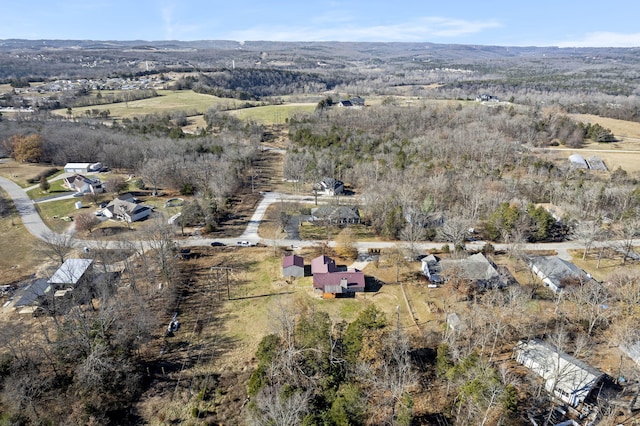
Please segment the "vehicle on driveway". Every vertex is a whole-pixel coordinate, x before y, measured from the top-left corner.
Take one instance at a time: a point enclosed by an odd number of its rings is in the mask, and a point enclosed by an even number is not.
[[[210,245],[213,247],[220,247],[225,246],[225,244],[221,242],[217,241],[212,241]]]
[[[248,241],[238,241],[237,244],[238,246],[245,247],[250,247],[254,245]]]

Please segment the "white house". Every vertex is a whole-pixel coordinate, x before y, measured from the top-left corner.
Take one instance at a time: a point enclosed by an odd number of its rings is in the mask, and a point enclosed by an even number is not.
[[[431,254],[421,259],[421,268],[424,275],[428,278],[431,283],[438,284],[443,282],[441,275],[440,277],[441,269],[439,262],[439,259],[432,254]]]
[[[104,192],[104,186],[100,179],[94,178],[89,178],[77,173],[71,176],[63,178],[63,186],[73,191],[80,193],[100,193]]]
[[[545,389],[569,405],[576,407],[583,403],[591,391],[597,388],[605,374],[548,344],[538,339],[527,341],[520,341],[515,349],[516,360],[540,376],[545,380]]]
[[[344,189],[344,183],[341,181],[334,178],[326,177],[320,182],[319,181],[319,186],[322,192],[327,195],[335,195],[343,193]]]
[[[107,218],[116,218],[131,223],[148,217],[152,211],[150,207],[144,206],[136,203],[135,198],[130,194],[124,194],[111,201],[102,212]]]

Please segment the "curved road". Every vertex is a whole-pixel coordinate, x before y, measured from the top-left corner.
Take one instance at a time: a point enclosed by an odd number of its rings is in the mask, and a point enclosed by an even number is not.
[[[0,176],[0,185],[13,200],[25,226],[30,233],[40,239],[46,239],[47,234],[54,233],[45,224],[35,208],[33,201],[28,197],[24,189],[12,181]],[[313,197],[269,192],[265,192],[245,230],[241,236],[236,238],[216,238],[215,240],[230,245],[235,245],[238,240],[245,240],[255,244],[262,240],[258,234],[258,227],[268,207],[275,202],[282,200],[313,201]],[[557,243],[529,243],[522,245],[525,250],[556,250],[560,258],[571,260],[568,249],[580,249],[584,246],[575,240]],[[207,246],[215,239],[209,238],[193,237],[175,241],[179,245],[184,247]],[[404,243],[400,242],[360,242],[356,243],[358,250],[364,252],[371,248],[390,248]],[[306,247],[316,245],[319,241],[301,240],[291,240],[283,239],[276,242],[279,246],[303,246]],[[444,242],[422,242],[414,244],[416,249],[423,252],[428,249],[441,248]],[[77,246],[99,247],[105,247],[105,242],[86,240],[78,240]],[[484,247],[485,241],[467,242],[467,247],[473,250]],[[115,241],[107,243],[108,248],[119,248],[122,243]],[[509,249],[510,245],[506,244],[494,244],[495,248],[501,250]],[[143,240],[135,243],[144,250],[147,245]],[[603,244],[609,244],[614,241],[593,243],[593,247],[597,247]],[[335,240],[329,243],[335,247]]]

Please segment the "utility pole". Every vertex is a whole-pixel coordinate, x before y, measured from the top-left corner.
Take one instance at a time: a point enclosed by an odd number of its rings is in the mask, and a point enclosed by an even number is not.
[[[233,271],[233,267],[210,267],[211,272],[216,271],[216,280],[219,298],[220,298],[219,286],[220,282],[220,276],[222,273],[225,277],[225,279],[227,290],[227,299],[230,300],[230,287],[229,272]]]

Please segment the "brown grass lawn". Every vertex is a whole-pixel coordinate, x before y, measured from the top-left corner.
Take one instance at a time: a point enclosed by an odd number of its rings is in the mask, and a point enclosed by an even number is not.
[[[0,245],[0,285],[11,283],[24,278],[36,272],[41,263],[41,259],[36,259],[33,253],[33,248],[37,241],[26,229],[18,217],[14,214],[13,219],[6,217],[0,218],[0,235],[2,235],[2,242]],[[0,299],[0,306],[3,302]]]
[[[49,165],[20,163],[8,158],[0,160],[0,176],[2,176],[12,180],[23,187],[34,185],[27,182],[27,179],[36,177],[40,173],[53,167],[54,166]]]
[[[570,251],[573,258],[572,262],[590,274],[597,280],[602,282],[607,280],[612,273],[624,273],[631,272],[640,273],[640,261],[635,261],[631,259],[627,259],[623,264],[623,256],[613,250],[609,249],[605,250],[604,254],[600,263],[599,268],[597,268],[597,261],[599,249],[591,249],[588,253],[585,260],[582,260],[583,250]]]

